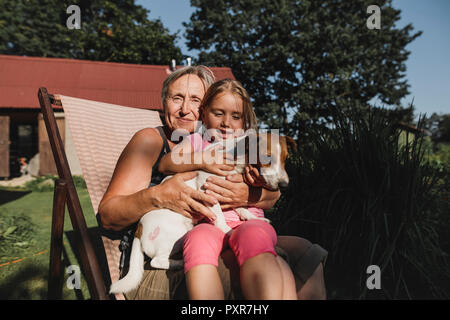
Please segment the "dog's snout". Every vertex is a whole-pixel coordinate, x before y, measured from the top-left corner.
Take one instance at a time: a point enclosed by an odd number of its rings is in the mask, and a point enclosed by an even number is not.
[[[287,188],[289,183],[286,181],[281,181],[278,183],[278,187],[281,189],[285,189]]]

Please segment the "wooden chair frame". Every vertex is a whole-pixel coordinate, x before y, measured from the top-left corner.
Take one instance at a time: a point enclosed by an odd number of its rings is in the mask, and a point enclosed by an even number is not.
[[[61,299],[62,295],[62,283],[63,277],[62,262],[61,258],[63,246],[63,232],[65,208],[67,206],[74,232],[75,246],[79,252],[80,262],[88,287],[92,299],[97,300],[108,300],[111,298],[106,291],[105,280],[95,253],[93,244],[90,238],[83,212],[77,192],[74,183],[64,147],[56,121],[52,105],[57,105],[62,106],[61,101],[55,99],[53,95],[48,93],[46,88],[41,87],[38,92],[39,101],[57,169],[59,177],[55,184],[53,204],[51,237],[50,256],[50,265],[48,285],[48,299]]]

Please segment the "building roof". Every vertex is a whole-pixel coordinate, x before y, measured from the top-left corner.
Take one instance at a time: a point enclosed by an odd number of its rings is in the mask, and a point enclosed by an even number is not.
[[[38,89],[45,86],[49,93],[57,94],[127,106],[150,109],[162,109],[161,92],[163,81],[170,73],[169,66],[159,65],[142,65],[55,58],[44,58],[0,55],[0,108],[40,109],[37,95]],[[230,68],[218,67],[211,67],[217,80],[234,77]]]

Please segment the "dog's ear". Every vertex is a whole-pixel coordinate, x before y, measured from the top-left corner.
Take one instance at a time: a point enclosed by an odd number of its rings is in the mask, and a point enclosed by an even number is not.
[[[296,141],[292,138],[288,136],[285,136],[287,145],[291,148],[291,153],[296,153],[297,151],[297,145]]]

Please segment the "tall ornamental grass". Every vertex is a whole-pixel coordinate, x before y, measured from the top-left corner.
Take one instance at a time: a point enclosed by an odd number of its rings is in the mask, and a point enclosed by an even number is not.
[[[422,136],[408,138],[406,142],[399,143],[400,132],[383,109],[371,108],[367,112],[356,111],[345,113],[336,109],[333,113],[333,126],[308,132],[308,139],[299,139],[300,148],[287,164],[291,182],[287,191],[282,196],[271,218],[279,233],[303,236],[321,245],[330,252],[325,268],[325,276],[329,298],[346,299],[449,299],[450,292],[449,234],[450,230],[449,177],[449,168],[437,167],[425,159],[425,150]],[[378,265],[381,270],[381,289],[368,290],[366,284],[369,275],[366,268],[371,265]],[[423,121],[419,120],[419,129]]]

